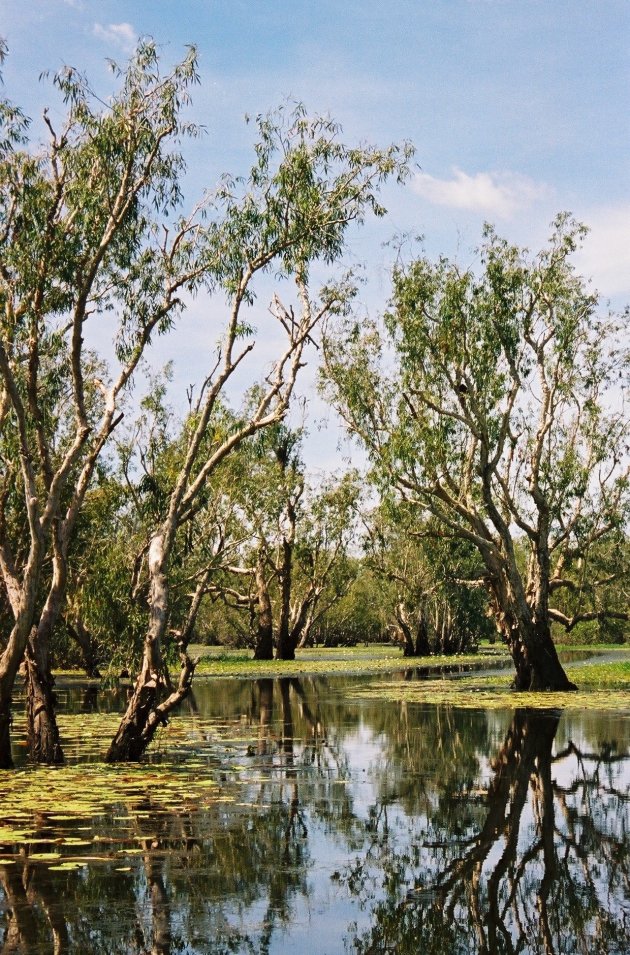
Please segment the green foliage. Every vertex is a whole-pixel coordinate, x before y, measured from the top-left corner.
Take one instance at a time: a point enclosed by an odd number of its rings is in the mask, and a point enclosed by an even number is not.
[[[586,231],[565,214],[557,217],[549,244],[535,257],[500,238],[487,226],[477,269],[462,270],[452,261],[421,258],[394,269],[392,301],[381,323],[344,318],[329,332],[325,346],[324,386],[370,455],[373,482],[385,493],[404,501],[419,533],[429,516],[441,534],[442,548],[457,540],[479,556],[476,578],[490,590],[498,622],[513,621],[526,640],[529,613],[540,622],[549,616],[570,629],[591,616],[627,618],[627,559],[606,563],[606,557],[626,547],[630,500],[626,458],[630,435],[623,404],[630,365],[623,339],[623,320],[602,313],[588,283],[575,273],[570,258]],[[443,562],[437,550],[432,559]]]
[[[381,149],[348,147],[340,141],[340,126],[328,117],[309,117],[302,104],[290,109],[286,107],[256,117],[256,160],[246,179],[226,177],[213,198],[219,220],[210,226],[210,257],[213,271],[230,294],[237,294],[247,271],[270,268],[285,275],[297,274],[306,282],[310,264],[318,260],[331,264],[339,260],[345,246],[345,235],[350,222],[361,223],[368,212],[381,216],[385,210],[376,198],[380,185],[392,175],[404,180],[413,151],[409,144]]]
[[[367,566],[381,587],[377,605],[385,615],[390,633],[404,644],[406,653],[460,653],[474,650],[482,638],[494,635],[494,628],[489,618],[487,597],[478,580],[479,562],[474,549],[469,542],[445,534],[435,520],[420,520],[412,507],[388,494],[366,520],[364,542]]]
[[[358,644],[367,644],[371,646],[389,639],[388,627],[391,623],[395,598],[390,584],[372,571],[364,560],[353,558],[354,568],[354,576],[347,590],[335,604],[327,610],[313,630],[313,642],[326,647],[345,646],[354,646]]]

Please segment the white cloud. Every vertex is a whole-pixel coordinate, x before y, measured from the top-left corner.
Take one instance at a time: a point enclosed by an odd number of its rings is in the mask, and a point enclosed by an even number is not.
[[[580,213],[579,217],[589,228],[589,233],[582,248],[576,256],[576,262],[582,274],[592,278],[595,286],[604,297],[620,296],[630,301],[630,202],[613,206],[600,207],[584,214]]]
[[[508,219],[519,210],[528,206],[534,201],[544,197],[549,190],[545,184],[536,182],[522,175],[508,172],[482,172],[470,175],[455,167],[451,179],[441,179],[422,172],[416,174],[412,181],[412,187],[417,194],[434,204],[483,213],[495,218]]]
[[[110,44],[115,45],[129,53],[135,48],[138,36],[136,29],[128,22],[123,23],[104,25],[96,23],[93,28],[93,34],[98,38]]]

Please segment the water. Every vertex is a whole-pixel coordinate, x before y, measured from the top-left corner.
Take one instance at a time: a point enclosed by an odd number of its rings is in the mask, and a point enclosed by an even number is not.
[[[99,760],[123,703],[122,692],[91,694],[77,687],[61,693],[68,766],[59,770],[26,768],[0,775],[0,951],[33,953],[304,953],[310,955],[404,953],[627,953],[630,949],[630,713],[545,710],[491,711],[387,702],[388,676],[361,678],[197,681],[194,698],[159,741],[149,766],[106,768]],[[364,700],[349,695],[379,680],[383,698]]]

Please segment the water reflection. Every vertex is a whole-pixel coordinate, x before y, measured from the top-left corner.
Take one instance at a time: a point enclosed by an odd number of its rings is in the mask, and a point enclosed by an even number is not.
[[[210,802],[169,807],[153,789],[131,806],[118,801],[94,819],[31,811],[20,843],[0,841],[0,953],[248,953],[412,953],[627,952],[630,946],[629,721],[612,714],[525,710],[503,712],[346,701],[347,680],[210,681],[200,685],[174,728],[166,753],[219,784]],[[78,695],[68,701],[86,724],[109,706],[105,699]],[[174,775],[178,763],[168,762],[163,771]]]
[[[630,941],[630,915],[627,774],[620,773],[627,758],[605,742],[593,753],[572,742],[554,754],[553,746],[561,717],[561,711],[517,710],[497,755],[490,762],[491,775],[487,787],[465,791],[446,780],[436,812],[414,824],[417,843],[391,838],[386,824],[378,829],[366,855],[350,866],[343,877],[352,894],[367,899],[376,884],[385,886],[386,893],[373,909],[373,923],[366,932],[353,934],[352,950],[358,953],[379,952],[491,953],[502,952],[627,952]]]

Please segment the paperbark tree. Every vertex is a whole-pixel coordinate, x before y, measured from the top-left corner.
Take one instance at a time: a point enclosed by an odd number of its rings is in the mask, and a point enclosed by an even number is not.
[[[551,635],[552,620],[567,624],[567,616],[550,604],[551,594],[578,583],[569,568],[587,557],[594,546],[627,526],[629,492],[627,461],[629,427],[623,404],[629,360],[619,341],[619,322],[599,314],[596,296],[573,270],[570,257],[585,230],[563,215],[557,219],[549,245],[535,258],[499,239],[488,227],[478,275],[442,259],[435,264],[423,258],[394,270],[392,307],[385,317],[385,330],[348,320],[326,343],[326,372],[330,388],[349,426],[370,452],[376,475],[417,509],[419,521],[431,513],[446,535],[473,543],[482,561],[477,578],[488,590],[495,621],[513,656],[516,688],[558,690],[572,688],[559,661]],[[394,362],[392,374],[385,373],[385,360]]]
[[[179,639],[181,670],[177,686],[172,685],[164,659],[163,646],[169,619],[169,565],[178,533],[194,514],[202,492],[218,466],[249,437],[284,420],[306,347],[323,316],[344,310],[354,290],[349,282],[325,286],[316,300],[309,290],[310,271],[315,262],[336,263],[343,251],[348,225],[362,221],[367,212],[378,214],[385,212],[375,198],[380,184],[391,175],[405,176],[409,150],[349,148],[338,142],[339,128],[328,119],[309,120],[300,106],[289,115],[283,110],[258,119],[259,140],[256,146],[256,161],[246,181],[226,181],[216,197],[216,219],[208,227],[208,266],[228,296],[229,309],[218,357],[204,382],[196,411],[192,419],[181,466],[173,483],[163,519],[153,532],[148,557],[150,583],[149,618],[141,666],[128,707],[106,757],[111,762],[139,759],[170,712],[188,694],[195,667],[187,652],[189,636]],[[276,295],[270,309],[283,339],[278,356],[238,421],[227,434],[213,426],[222,396],[255,344],[253,329],[246,318],[246,306],[253,301],[255,277],[271,271],[294,282],[295,304],[284,306]]]
[[[68,553],[78,517],[104,445],[121,418],[120,399],[152,337],[168,329],[182,306],[181,293],[195,291],[208,273],[200,254],[205,234],[199,228],[200,209],[181,217],[179,182],[184,165],[177,144],[195,130],[180,117],[197,74],[194,48],[169,74],[161,72],[154,44],[142,43],[124,71],[116,71],[121,87],[105,107],[78,72],[66,67],[53,80],[69,109],[60,128],[44,113],[49,139],[40,154],[27,150],[26,122],[4,102],[0,117],[4,125],[0,156],[0,300],[2,307],[0,346],[0,444],[7,492],[0,513],[0,567],[15,621],[0,660],[0,766],[11,764],[9,732],[11,698],[17,670],[27,649],[29,733],[33,758],[53,763],[63,759],[55,719],[49,652],[51,633],[63,609],[68,573]],[[94,325],[105,328],[118,364],[109,375],[96,361],[85,340]],[[9,514],[9,489],[18,495],[27,530],[16,540]],[[41,575],[46,558],[52,567],[50,577]]]
[[[254,631],[254,659],[272,660],[274,653],[278,659],[294,659],[297,648],[306,645],[317,622],[346,592],[355,574],[355,564],[348,560],[348,549],[356,531],[356,518],[360,488],[357,473],[351,472],[324,480],[317,488],[308,485],[301,455],[301,431],[281,425],[269,429],[242,449],[240,464],[248,473],[248,481],[235,490],[233,500],[241,515],[243,532],[249,540],[240,565],[227,565],[223,579],[213,581],[211,588],[228,606],[248,609],[250,616],[250,632]]]

